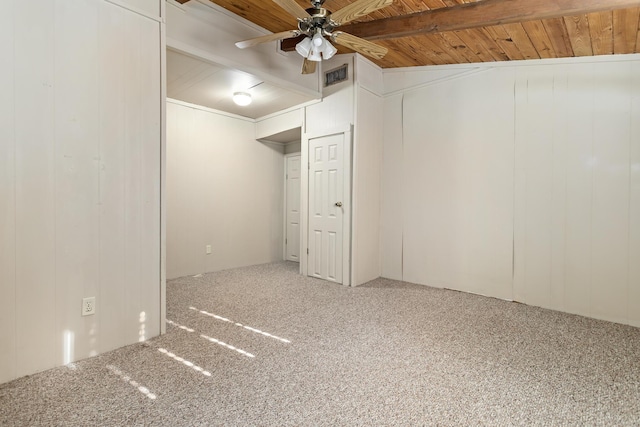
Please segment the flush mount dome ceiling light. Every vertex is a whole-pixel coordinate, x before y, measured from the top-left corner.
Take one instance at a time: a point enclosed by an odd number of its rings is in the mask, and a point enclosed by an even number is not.
[[[326,0],[311,0],[312,7],[305,10],[294,0],[272,0],[298,20],[298,29],[263,36],[243,41],[237,42],[236,46],[241,49],[272,41],[306,36],[296,46],[296,50],[304,59],[302,70],[302,74],[311,74],[315,72],[317,62],[331,58],[336,54],[337,50],[329,41],[339,44],[367,56],[377,59],[382,59],[388,51],[386,48],[366,40],[341,31],[333,31],[339,26],[392,4],[394,0],[357,0],[345,7],[333,13],[322,7]]]
[[[252,98],[250,94],[245,92],[235,92],[233,95],[233,102],[240,106],[247,106],[252,103]]]

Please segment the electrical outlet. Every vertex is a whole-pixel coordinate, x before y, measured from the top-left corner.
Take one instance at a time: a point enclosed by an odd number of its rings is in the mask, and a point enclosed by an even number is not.
[[[206,254],[212,254],[212,246],[210,245],[206,245]]]
[[[82,313],[81,311],[82,316],[94,315],[95,314],[96,304],[95,297],[91,297],[87,298],[83,298],[82,303]]]

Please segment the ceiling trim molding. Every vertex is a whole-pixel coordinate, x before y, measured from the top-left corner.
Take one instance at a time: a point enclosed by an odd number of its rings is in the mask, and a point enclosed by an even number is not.
[[[227,117],[244,121],[252,123],[256,123],[255,119],[231,113],[206,107],[201,105],[190,103],[167,97],[166,101],[173,104],[206,112]]]

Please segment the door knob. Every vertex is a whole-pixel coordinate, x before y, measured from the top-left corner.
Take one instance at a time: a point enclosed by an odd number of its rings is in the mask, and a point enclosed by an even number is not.
[[[341,207],[343,206],[342,202],[336,202],[335,205],[337,207]]]

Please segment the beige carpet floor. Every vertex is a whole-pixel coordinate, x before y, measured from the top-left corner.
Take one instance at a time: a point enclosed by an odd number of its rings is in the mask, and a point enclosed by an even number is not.
[[[358,288],[347,288],[297,275],[297,264],[282,262],[172,280],[167,285],[168,334],[155,339],[11,382],[0,386],[0,426],[406,426],[429,425],[456,426],[582,426],[587,425],[640,426],[640,329],[473,295],[380,279]]]

